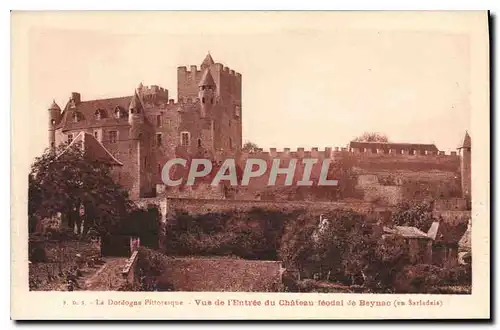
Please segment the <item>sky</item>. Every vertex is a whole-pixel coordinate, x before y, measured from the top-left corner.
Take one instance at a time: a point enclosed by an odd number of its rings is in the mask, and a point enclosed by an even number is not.
[[[242,16],[190,15],[115,16],[101,14],[72,16],[68,13],[42,18],[30,30],[26,39],[29,51],[29,74],[30,155],[37,156],[48,146],[47,137],[48,108],[54,98],[62,109],[73,92],[80,92],[83,100],[131,95],[139,83],[161,86],[169,90],[170,98],[177,98],[177,66],[200,65],[208,51],[215,60],[242,74],[242,88],[243,140],[256,142],[261,148],[334,147],[342,147],[365,131],[384,133],[392,142],[435,143],[440,150],[453,151],[460,145],[466,130],[470,130],[470,40],[466,33],[404,27],[404,16],[387,27],[382,20],[373,20],[372,24],[360,24],[351,18],[322,16],[313,20],[301,17],[264,15]]]

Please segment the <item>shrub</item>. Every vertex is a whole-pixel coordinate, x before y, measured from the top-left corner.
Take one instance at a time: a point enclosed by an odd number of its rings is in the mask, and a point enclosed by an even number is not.
[[[396,293],[438,293],[438,287],[441,283],[442,269],[436,266],[427,264],[418,264],[405,267],[402,271],[400,271],[394,284]]]
[[[29,242],[29,260],[32,262],[45,262],[47,261],[47,257],[46,252],[41,242]]]

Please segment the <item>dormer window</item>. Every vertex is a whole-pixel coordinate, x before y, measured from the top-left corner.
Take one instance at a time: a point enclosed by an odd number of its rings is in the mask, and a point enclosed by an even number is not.
[[[54,126],[56,123],[55,119],[52,119],[51,121],[51,125]]]
[[[125,113],[123,109],[118,106],[117,106],[114,111],[114,115],[116,119],[119,119],[125,117],[126,114]]]
[[[104,112],[105,111],[101,109],[97,109],[94,114],[95,118],[98,120],[100,120],[104,118],[105,117]]]
[[[75,112],[73,115],[73,122],[76,123],[80,120],[79,119],[78,113]]]

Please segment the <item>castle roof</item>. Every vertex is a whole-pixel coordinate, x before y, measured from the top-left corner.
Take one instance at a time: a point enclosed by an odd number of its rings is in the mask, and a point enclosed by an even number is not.
[[[78,134],[66,148],[56,157],[58,158],[64,155],[71,148],[80,142],[83,149],[84,157],[89,159],[102,162],[108,164],[112,166],[123,166],[123,164],[110,153],[93,135],[82,131]]]
[[[439,244],[458,244],[461,239],[467,230],[467,223],[464,222],[456,224],[447,223],[447,222],[442,221],[440,222],[434,222],[438,224],[437,227],[434,238],[434,241]]]
[[[130,103],[129,107],[129,111],[134,112],[140,113],[143,109],[142,103],[137,93],[138,92],[135,92]]]
[[[207,68],[204,72],[202,78],[200,79],[199,86],[215,86],[215,82],[212,75],[211,74],[209,69]]]
[[[83,101],[81,102],[73,108],[70,107],[70,102],[68,102],[62,114],[61,120],[57,128],[61,128],[64,130],[70,130],[87,128],[94,125],[103,127],[108,126],[128,125],[128,121],[117,118],[113,115],[117,109],[123,112],[126,112],[132,100],[132,96],[123,97]],[[74,112],[78,112],[83,120],[76,122],[73,121]],[[106,114],[106,116],[102,116],[98,119],[95,115],[96,110]]]
[[[214,64],[215,63],[213,59],[210,54],[211,53],[208,53],[203,61],[201,65],[203,67],[208,66],[208,67]]]
[[[471,148],[471,140],[470,135],[466,132],[463,143],[462,144],[461,148]]]
[[[417,228],[416,227],[408,226],[395,226],[394,228],[390,228],[386,227],[383,228],[384,232],[387,233],[405,237],[406,238],[414,238],[431,239],[428,235]]]
[[[60,110],[58,111],[62,110],[60,108],[55,101],[54,99],[50,107],[49,106],[49,110]]]
[[[365,142],[351,141],[349,145],[352,148],[368,148],[387,149],[385,150],[394,149],[409,149],[422,150],[433,151],[437,152],[438,148],[433,144],[425,144],[403,143],[377,142]]]
[[[461,238],[458,243],[459,249],[461,251],[471,251],[471,229],[469,226],[466,231]]]

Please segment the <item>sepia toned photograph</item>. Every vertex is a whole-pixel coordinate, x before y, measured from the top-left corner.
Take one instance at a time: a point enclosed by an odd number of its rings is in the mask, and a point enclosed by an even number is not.
[[[456,30],[448,31],[402,24],[412,13],[169,12],[141,13],[12,12],[13,22],[31,23],[23,36],[26,110],[12,109],[24,113],[30,129],[20,132],[13,123],[13,145],[23,139],[22,164],[15,172],[26,185],[20,186],[23,218],[13,218],[19,241],[16,263],[23,276],[15,284],[27,294],[60,294],[59,306],[75,305],[145,307],[149,305],[245,307],[368,307],[441,308],[445,298],[470,297],[489,288],[476,288],[476,276],[489,276],[489,176],[488,61],[476,62],[473,47],[479,44],[488,56],[488,14],[482,12],[442,13]],[[177,293],[218,293],[216,298],[175,298]],[[439,13],[428,13],[431,26],[440,26]],[[473,39],[468,23],[484,34],[484,39]],[[144,30],[120,23],[136,19]],[[391,26],[383,25],[383,15],[396,18]],[[473,250],[473,236],[482,242],[482,250]],[[478,85],[476,71],[487,73]],[[260,301],[259,293],[276,299]],[[220,294],[252,294],[251,298]],[[86,299],[71,297],[86,291]],[[140,291],[147,296],[123,296]],[[194,23],[188,27],[177,25],[182,21]],[[106,296],[92,296],[92,292],[106,292]],[[358,23],[363,16],[372,24]],[[72,19],[76,25],[63,28]]]

